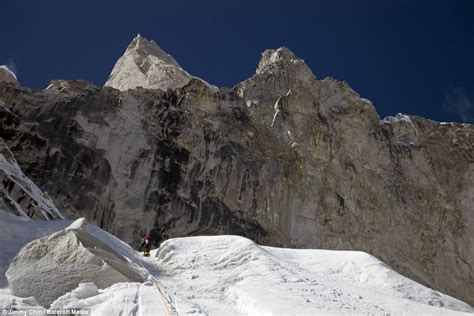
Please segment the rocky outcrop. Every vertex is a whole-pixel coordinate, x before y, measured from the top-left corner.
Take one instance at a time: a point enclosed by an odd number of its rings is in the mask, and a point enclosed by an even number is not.
[[[123,56],[119,59],[114,67],[110,76],[105,85],[121,90],[133,89],[139,87],[153,89],[175,89],[186,85],[193,77],[180,66],[173,57],[162,50],[154,41],[150,41],[144,38],[140,35],[138,35],[131,43],[126,50]]]
[[[418,117],[399,115],[381,120],[371,102],[360,97],[347,83],[328,78],[319,81],[303,61],[286,48],[265,51],[254,76],[230,89],[212,89],[200,80],[192,79],[182,87],[172,90],[138,88],[125,91],[99,87],[83,81],[54,81],[46,91],[35,91],[0,82],[0,97],[9,111],[0,112],[0,134],[14,154],[23,171],[52,196],[64,215],[73,217],[84,216],[129,242],[136,243],[139,236],[151,231],[157,241],[171,237],[221,233],[243,235],[263,244],[296,247],[361,250],[371,253],[409,277],[471,303],[474,291],[474,179],[474,126],[464,124],[443,124]]]
[[[103,242],[91,235],[85,228],[85,219],[79,219],[64,230],[33,241],[24,246],[13,260],[6,274],[13,296],[26,297],[34,296],[39,303],[46,307],[60,296],[76,288],[81,282],[92,282],[100,288],[105,288],[119,282],[142,282],[143,278],[129,266],[126,260],[118,253]]]
[[[18,85],[17,77],[16,77],[15,73],[6,66],[5,65],[1,65],[0,68],[0,81],[8,82],[13,84]]]

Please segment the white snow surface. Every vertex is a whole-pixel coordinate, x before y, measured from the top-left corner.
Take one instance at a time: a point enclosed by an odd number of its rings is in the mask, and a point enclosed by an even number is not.
[[[236,236],[216,236],[214,237],[194,237],[174,239],[164,242],[156,253],[158,266],[162,273],[160,281],[170,294],[174,305],[178,313],[190,313],[216,315],[305,315],[328,314],[368,314],[453,315],[459,312],[474,312],[470,306],[460,301],[421,285],[395,272],[382,262],[367,253],[354,251],[300,250],[266,247],[259,246],[248,239]]]
[[[86,228],[88,224],[87,220],[84,218],[79,218],[70,224],[65,230],[80,230]]]
[[[27,218],[20,217],[4,211],[0,210],[0,291],[0,296],[4,293],[9,293],[8,286],[5,274],[12,259],[24,245],[33,240],[63,229],[68,226],[71,222],[66,220],[46,221],[34,221]]]
[[[368,99],[361,97],[360,96],[360,100],[363,102],[367,103],[372,104],[372,101]]]
[[[52,304],[51,309],[86,309],[92,311],[91,315],[283,315],[349,314],[370,315],[460,315],[474,313],[472,307],[458,300],[423,286],[395,272],[382,262],[367,253],[354,251],[298,250],[260,246],[245,238],[237,236],[208,236],[171,239],[163,243],[160,248],[152,251],[152,257],[146,258],[118,239],[97,227],[80,220],[71,225],[70,229],[85,229],[115,249],[140,271],[149,275],[145,283],[118,283],[101,291],[92,283],[84,283],[74,290],[61,296]],[[32,239],[31,232],[37,237],[48,232],[66,228],[71,221],[44,222],[28,221],[0,211],[0,236],[2,240],[1,258],[3,265],[8,260],[4,249],[14,248],[5,245],[26,243],[26,239]],[[12,296],[4,289],[0,294],[0,310],[14,308],[18,310],[42,309],[33,298],[20,298]],[[9,249],[9,257],[15,252]]]

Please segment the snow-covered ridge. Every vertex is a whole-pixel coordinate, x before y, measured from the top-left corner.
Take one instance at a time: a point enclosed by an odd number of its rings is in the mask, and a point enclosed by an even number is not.
[[[168,290],[171,295],[178,313],[188,313],[218,315],[291,315],[344,314],[419,314],[440,315],[455,314],[455,311],[472,312],[472,308],[463,302],[428,288],[402,276],[374,257],[366,253],[353,251],[299,250],[258,246],[248,239],[236,236],[215,236],[213,237],[196,237],[172,239],[164,242],[156,253],[159,268],[168,276],[162,276],[160,281]]]
[[[423,286],[398,274],[377,259],[363,252],[315,250],[299,250],[265,247],[260,247],[248,239],[236,236],[215,236],[171,239],[162,244],[158,250],[153,251],[156,257],[148,259],[150,264],[155,264],[160,272],[144,283],[121,283],[100,291],[91,284],[85,284],[59,298],[52,305],[57,308],[90,308],[93,312],[113,314],[128,313],[135,310],[142,315],[157,315],[171,310],[179,315],[308,315],[333,314],[382,315],[386,314],[405,315],[461,315],[474,312],[470,306],[453,298]],[[165,292],[162,298],[156,285]]]
[[[178,314],[211,315],[289,315],[344,314],[375,315],[388,314],[460,315],[474,312],[470,306],[458,300],[430,289],[400,275],[372,256],[362,252],[350,251],[302,250],[262,247],[243,237],[230,236],[195,237],[171,239],[163,243],[159,249],[152,251],[153,257],[144,258],[120,240],[83,220],[78,220],[67,228],[71,230],[85,230],[118,252],[133,266],[149,274],[148,280],[142,283],[132,282],[118,283],[101,290],[92,282],[80,284],[77,288],[61,296],[51,305],[51,309],[90,309],[93,315],[165,315],[174,312]],[[38,229],[44,233],[65,228],[70,222],[27,221],[27,229],[22,218],[0,212],[0,224],[8,225],[10,232],[4,236],[8,242],[4,246],[14,240],[10,235],[20,234],[23,239],[30,239],[29,231],[38,236]],[[46,310],[38,304],[34,298],[18,298],[0,290],[0,308],[20,310]],[[7,261],[6,252],[2,251],[0,256]],[[34,223],[39,228],[33,229]]]
[[[7,278],[12,294],[22,297],[34,296],[39,303],[46,307],[53,303],[57,298],[74,289],[82,282],[93,282],[101,289],[109,287],[117,283],[142,282],[149,276],[145,268],[132,264],[137,260],[130,261],[124,252],[131,250],[130,246],[122,244],[111,247],[88,230],[89,224],[83,219],[78,219],[65,229],[33,241],[24,246],[14,258],[5,274]],[[108,240],[113,240],[113,236],[109,235]]]
[[[102,242],[123,258],[134,271],[145,279],[149,276],[149,271],[154,271],[154,267],[149,266],[147,262],[142,260],[142,257],[127,244],[110,234],[91,224],[88,224],[86,220],[82,218],[72,222],[67,220],[51,221],[31,221],[0,210],[0,239],[3,241],[0,244],[0,269],[1,273],[0,284],[0,310],[5,309],[10,310],[25,310],[27,311],[32,309],[46,311],[44,307],[39,304],[37,299],[33,297],[22,298],[11,295],[5,275],[10,264],[19,251],[23,247],[33,240],[47,236],[53,238],[76,231],[81,234],[85,233]],[[54,282],[43,282],[43,286],[47,287],[45,290],[55,289],[63,284],[63,278],[57,278]],[[77,251],[76,246],[57,253],[63,255],[65,260],[69,260],[74,251]],[[51,262],[51,267],[44,266],[44,269],[38,269],[38,277],[40,281],[42,277],[40,270],[50,270],[62,269]],[[79,286],[79,292],[84,295],[84,291],[94,287]],[[81,258],[77,256],[78,264],[71,266],[81,269],[80,264]],[[45,257],[31,258],[32,262]],[[31,286],[37,286],[42,282],[37,282]],[[111,277],[108,273],[104,278]],[[47,256],[50,254],[43,254]]]
[[[181,67],[173,57],[161,49],[154,41],[150,41],[138,34],[128,46],[123,56],[119,59],[114,67],[110,76],[105,85],[121,90],[133,89],[139,87],[151,89],[159,89],[163,90],[180,88],[187,84],[193,78],[200,80],[213,89],[217,88],[199,78],[192,76]]]

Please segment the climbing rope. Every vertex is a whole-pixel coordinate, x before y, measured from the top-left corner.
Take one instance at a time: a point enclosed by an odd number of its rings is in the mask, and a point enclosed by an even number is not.
[[[162,292],[161,287],[158,281],[155,278],[155,287],[157,288],[162,304],[165,306],[166,310],[167,316],[172,316],[177,315],[177,313],[171,303]]]

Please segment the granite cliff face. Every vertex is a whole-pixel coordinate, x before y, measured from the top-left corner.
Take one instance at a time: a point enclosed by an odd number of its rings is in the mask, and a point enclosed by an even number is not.
[[[264,244],[296,247],[364,250],[380,258],[402,273],[435,288],[474,304],[474,125],[441,123],[402,114],[381,120],[370,101],[363,99],[345,83],[329,78],[318,80],[302,60],[285,47],[264,52],[254,76],[230,89],[217,89],[196,78],[148,88],[117,86],[121,91],[108,87],[99,87],[84,81],[53,81],[46,91],[33,90],[0,81],[0,100],[4,102],[6,111],[0,111],[0,135],[13,153],[24,172],[52,197],[63,215],[73,218],[83,216],[129,242],[136,243],[140,235],[151,231],[157,242],[170,237],[209,234],[240,234]]]
[[[42,191],[35,183],[24,174],[15,159],[13,154],[0,137],[0,210],[4,210],[19,216],[30,219],[43,220],[49,220],[62,219],[63,217],[47,193]]]

